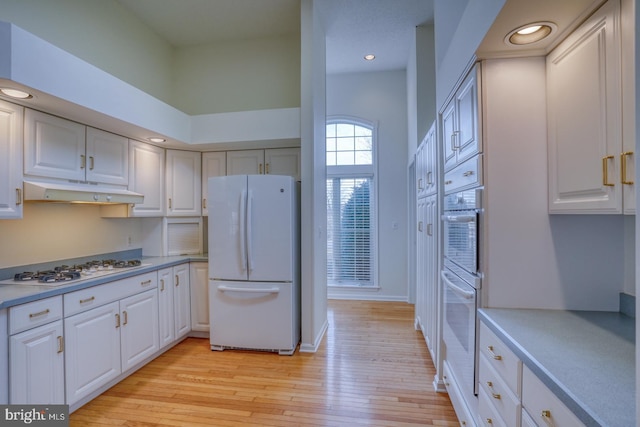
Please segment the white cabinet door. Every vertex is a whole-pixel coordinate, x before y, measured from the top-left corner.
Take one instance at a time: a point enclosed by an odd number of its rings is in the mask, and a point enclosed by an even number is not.
[[[86,130],[86,181],[126,186],[128,183],[129,168],[128,163],[128,138],[97,129],[89,127]]]
[[[176,150],[167,150],[166,155],[166,180],[167,202],[167,216],[201,216],[201,156],[199,152],[184,151]]]
[[[30,109],[26,109],[25,113],[24,142],[24,174],[42,177],[57,178],[81,181],[85,181],[85,170],[87,162],[85,151],[85,126],[71,121]]]
[[[158,297],[159,313],[159,327],[160,347],[163,347],[172,343],[175,342],[174,319],[173,272],[173,268],[166,268],[158,271],[159,293]]]
[[[635,59],[635,26],[634,15],[635,1],[621,1],[621,54],[622,120],[622,136],[621,171],[621,184],[623,188],[623,213],[635,216],[636,210],[635,183],[635,148],[636,134],[635,130],[636,122],[635,118],[636,111],[635,104],[636,100],[635,83],[636,74]]]
[[[242,150],[238,151],[228,151],[226,156],[227,162],[227,175],[262,174],[264,173],[264,150]]]
[[[96,308],[64,319],[64,325],[66,345],[65,366],[66,388],[66,404],[73,404],[118,376],[121,372],[120,329],[121,322],[118,302],[113,302]]]
[[[282,175],[293,176],[296,181],[299,181],[301,177],[300,168],[300,148],[281,148],[279,149],[266,149],[264,153],[265,169],[265,174]]]
[[[424,280],[425,320],[425,338],[433,360],[437,360],[436,356],[438,349],[437,329],[438,319],[438,285],[439,281],[438,244],[437,226],[439,218],[438,212],[437,195],[433,194],[424,200],[425,222],[423,237],[426,240],[424,244],[424,257],[423,261],[425,266]]]
[[[482,151],[481,133],[478,127],[479,121],[479,67],[475,66],[470,71],[456,91],[454,95],[443,111],[441,116],[443,133],[442,142],[444,170],[447,171],[469,158]]]
[[[434,121],[425,139],[425,146],[422,154],[424,189],[423,194],[428,195],[436,193],[438,188],[437,185],[437,152],[436,125]]]
[[[426,218],[426,204],[424,198],[419,198],[417,202],[416,221],[417,219],[416,236],[416,294],[415,313],[416,321],[419,325],[426,340],[425,326],[426,328],[426,305],[425,301],[426,291],[426,265],[425,260],[427,256],[426,251],[426,240],[425,236]]]
[[[159,147],[130,139],[129,148],[129,190],[144,194],[144,202],[141,204],[136,204],[132,209],[132,215],[141,217],[146,216],[152,217],[163,216],[165,212],[164,206],[165,182],[165,150]]]
[[[190,267],[191,320],[191,331],[209,331],[209,299],[208,295],[209,291],[208,280],[208,263],[204,262],[191,262]]]
[[[609,1],[547,56],[548,151],[549,155],[549,213],[622,213],[622,185],[619,181],[621,151],[621,118],[620,68],[619,2]]]
[[[23,210],[22,185],[23,165],[22,161],[23,143],[23,107],[6,102],[0,100],[0,219],[10,219],[21,218]]]
[[[123,372],[135,366],[158,351],[159,347],[158,312],[158,296],[157,289],[151,289],[151,290],[126,298],[120,301],[120,313],[121,325],[120,329],[121,351],[121,364]]]
[[[60,320],[14,335],[10,337],[10,367],[9,371],[10,395],[10,404],[63,404],[65,400],[64,389],[64,377],[63,326],[62,321]]]
[[[191,311],[190,306],[191,302],[190,291],[190,287],[189,264],[187,263],[173,267],[174,301],[175,329],[175,338],[178,339],[186,335],[191,329]]]
[[[202,216],[208,216],[207,200],[208,194],[208,178],[213,177],[226,175],[226,152],[209,152],[205,153],[202,153]]]

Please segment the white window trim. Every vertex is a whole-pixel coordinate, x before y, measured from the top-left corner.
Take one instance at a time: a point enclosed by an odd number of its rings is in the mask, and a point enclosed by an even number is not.
[[[370,128],[372,131],[372,165],[326,166],[326,181],[333,177],[342,177],[346,178],[367,176],[372,177],[373,190],[371,194],[370,205],[371,253],[371,285],[365,285],[354,284],[333,285],[327,282],[327,286],[334,289],[352,289],[356,288],[365,290],[379,290],[378,259],[378,187],[378,126],[377,121],[371,121],[354,116],[342,115],[327,116],[326,125],[338,123],[347,123]],[[325,207],[326,205],[326,191],[325,193]]]

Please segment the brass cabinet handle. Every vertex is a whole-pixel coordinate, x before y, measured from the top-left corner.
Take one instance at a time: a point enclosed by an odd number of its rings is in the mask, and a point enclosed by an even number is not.
[[[265,166],[265,174],[269,174],[269,163],[266,163]]]
[[[21,205],[23,201],[22,196],[22,189],[20,188],[16,188],[16,205]]]
[[[433,236],[433,225],[432,223],[428,223],[427,226],[427,230],[426,232],[428,236]]]
[[[493,425],[493,422],[491,418],[487,418],[486,421],[488,425]]]
[[[262,174],[262,167],[263,167],[262,163],[259,163],[259,174]]]
[[[486,383],[490,391],[493,398],[498,400],[501,399],[501,395],[497,393],[494,392],[493,388],[493,384],[491,381],[487,381]]]
[[[123,326],[127,324],[128,322],[128,316],[127,311],[123,311],[123,318],[124,316],[123,322]]]
[[[161,292],[165,290],[165,283],[164,279],[162,279],[160,280],[161,284],[161,288],[160,290]]]
[[[80,168],[83,169],[86,167],[86,156],[84,155],[80,155],[81,159],[81,164]]]
[[[64,341],[62,336],[57,336],[57,338],[58,348],[57,353],[62,353],[64,350]]]
[[[612,155],[607,155],[609,156],[604,156],[602,159],[602,166],[603,182],[603,186],[614,186],[614,184],[608,182],[608,161],[609,159],[613,159],[615,157]]]
[[[152,280],[150,279],[142,282],[140,282],[141,286],[145,286],[151,284]]]
[[[474,171],[470,170],[471,171],[467,171],[463,173],[463,176],[466,177],[472,176],[474,173]]]
[[[90,161],[90,165],[89,169],[92,170],[94,169],[94,157],[92,156],[89,157]]]
[[[423,189],[422,182],[422,178],[421,178],[419,179],[418,180],[418,189],[421,190]]]
[[[450,141],[451,151],[456,151],[458,150],[458,146],[456,146],[455,142],[458,132],[459,131],[455,131],[451,134]]]
[[[427,183],[428,185],[432,185],[434,183],[433,180],[433,174],[430,170],[427,174]]]
[[[443,183],[446,185],[449,185],[453,183],[453,181],[451,180],[447,180]]]
[[[116,329],[120,327],[120,314],[118,313],[115,314],[116,322]]]
[[[631,180],[631,181],[627,179],[627,157],[633,156],[633,152],[629,151],[627,152],[623,152],[621,155],[621,183],[624,184],[629,185],[633,185],[635,181]]]
[[[172,207],[172,200],[170,197],[168,200],[168,208],[171,209]]]
[[[207,199],[205,198],[203,198],[202,204],[203,209],[207,209]]]
[[[487,348],[489,352],[494,360],[502,360],[502,356],[500,355],[496,355],[494,352],[494,347],[490,345]]]
[[[180,282],[179,284],[179,276],[177,275],[175,275],[175,285],[176,287],[179,286]]]
[[[50,311],[49,309],[45,309],[45,310],[35,313],[31,313],[29,314],[29,318],[33,318],[45,315],[49,313],[50,313]]]
[[[551,418],[551,414],[550,410],[542,410],[541,415],[541,417],[546,418]]]
[[[95,296],[92,296],[92,297],[84,299],[82,299],[78,302],[81,304],[87,303],[95,300]]]
[[[424,222],[420,221],[418,223],[418,231],[421,232],[423,231],[423,223]]]

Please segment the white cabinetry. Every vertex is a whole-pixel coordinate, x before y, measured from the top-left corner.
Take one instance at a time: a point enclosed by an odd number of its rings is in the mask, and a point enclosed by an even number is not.
[[[167,203],[167,216],[201,216],[201,154],[197,152],[174,150],[167,150],[166,155],[166,181]]]
[[[549,213],[621,213],[623,204],[621,176],[621,159],[627,167],[632,161],[623,152],[621,140],[621,80],[619,9],[619,0],[610,0],[547,56],[547,77],[549,180]]]
[[[24,155],[24,174],[38,177],[55,178],[82,182],[86,181],[126,186],[128,182],[127,148],[128,140],[123,137],[96,129],[68,120],[26,108],[25,116]]]
[[[23,209],[22,190],[22,183],[23,165],[22,161],[23,131],[23,107],[6,102],[0,100],[0,219],[10,219],[21,218]]]
[[[187,335],[191,329],[191,313],[190,278],[189,263],[179,265],[159,270],[158,277],[160,292],[159,298],[160,312],[160,337],[162,346],[166,346]]]
[[[202,154],[202,215],[207,217],[208,213],[207,203],[208,191],[208,178],[213,177],[226,175],[226,152],[207,152]]]
[[[479,67],[475,65],[467,75],[443,111],[442,115],[443,147],[443,158],[444,170],[447,171],[465,160],[482,151],[482,147],[479,126],[479,96],[480,92],[479,83]]]
[[[165,212],[164,204],[165,184],[165,150],[159,147],[133,140],[131,140],[129,146],[129,162],[130,166],[129,181],[129,190],[135,191],[144,195],[144,202],[133,206],[130,213],[134,216],[147,216],[154,217],[163,216]]]
[[[635,57],[635,14],[636,2],[631,0],[621,0],[621,72],[622,102],[622,130],[621,181],[623,188],[623,210],[625,214],[635,214],[636,210],[635,183],[635,147],[636,133],[635,128],[636,124],[635,115],[636,111],[635,104],[636,100],[635,83],[636,74]]]
[[[64,323],[66,342],[65,375],[66,379],[66,403],[72,405],[104,386],[124,372],[147,359],[159,350],[157,272],[152,272],[94,287],[69,293],[64,295],[65,318]]]
[[[278,148],[278,149],[227,151],[227,175],[250,174],[268,174],[293,176],[296,180],[300,179],[300,148]]]
[[[208,281],[208,262],[192,262],[190,265],[190,278],[191,300],[191,330],[199,332],[209,332],[209,299],[208,294],[209,290]]]
[[[9,328],[10,332],[9,345],[9,404],[63,404],[65,399],[64,390],[64,349],[62,315],[62,297],[57,296],[9,308]]]

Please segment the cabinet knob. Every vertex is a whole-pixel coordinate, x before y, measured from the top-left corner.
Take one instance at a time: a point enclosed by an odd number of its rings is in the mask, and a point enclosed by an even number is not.
[[[551,411],[549,410],[542,410],[541,415],[541,417],[547,419],[551,418]]]

